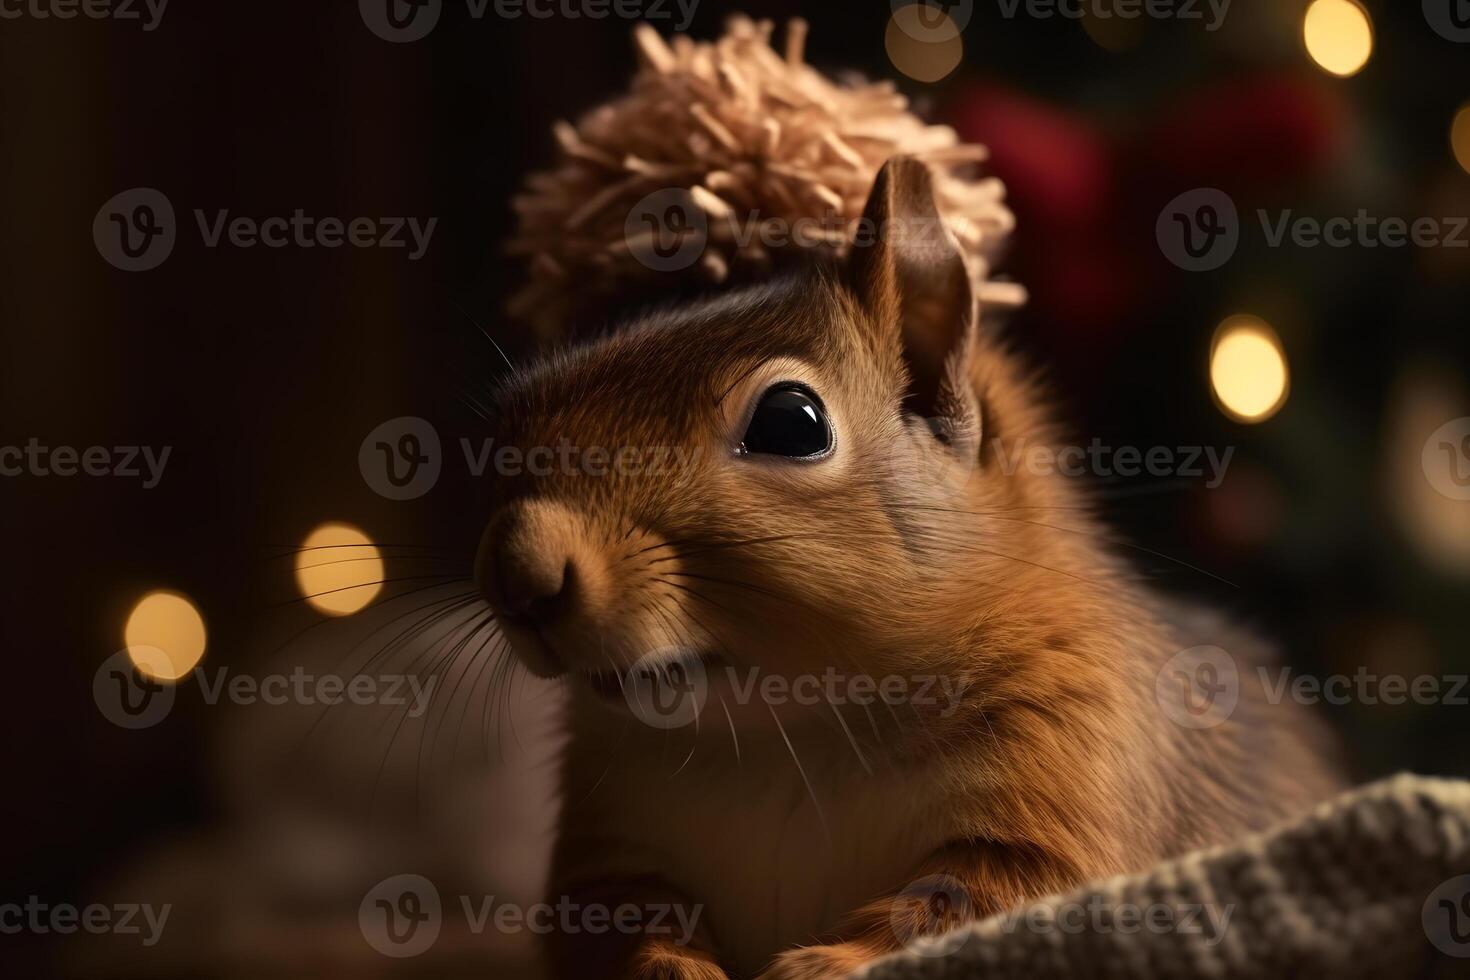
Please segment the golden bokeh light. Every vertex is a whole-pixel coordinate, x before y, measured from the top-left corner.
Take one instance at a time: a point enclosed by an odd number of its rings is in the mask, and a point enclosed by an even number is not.
[[[896,69],[917,81],[928,83],[938,81],[951,73],[963,59],[963,43],[960,29],[947,14],[923,3],[914,3],[896,10],[889,19],[885,33],[885,48],[890,60]]]
[[[1121,53],[1137,47],[1143,38],[1145,24],[1142,19],[1131,19],[1118,16],[1100,15],[1096,8],[1085,8],[1081,22],[1084,32],[1100,47],[1112,53]]]
[[[1234,420],[1249,423],[1259,423],[1275,415],[1286,401],[1289,385],[1289,373],[1286,358],[1278,337],[1268,324],[1256,317],[1241,314],[1227,319],[1216,329],[1210,360],[1210,376],[1213,393],[1221,409]]]
[[[142,673],[157,680],[174,681],[187,675],[202,659],[207,643],[205,626],[201,614],[188,598],[176,592],[160,590],[148,593],[138,601],[129,615],[124,630],[124,643],[135,666]]]
[[[1451,365],[1418,358],[1401,368],[1386,398],[1380,470],[1385,488],[1402,527],[1420,555],[1439,568],[1457,575],[1470,575],[1470,510],[1460,483],[1466,458],[1459,438],[1447,446],[1445,436],[1456,434],[1456,422],[1470,413],[1470,386]]]
[[[1303,37],[1308,54],[1323,70],[1340,77],[1348,77],[1360,71],[1371,57],[1374,43],[1372,22],[1366,10],[1355,0],[1313,0],[1307,10],[1303,23]]]
[[[378,549],[364,532],[352,525],[334,522],[320,525],[305,539],[297,556],[296,579],[302,595],[313,608],[327,615],[344,616],[357,612],[367,606],[380,591],[385,567]]]
[[[1451,128],[1451,146],[1457,162],[1466,173],[1470,175],[1470,103],[1466,103],[1458,112],[1454,118]]]

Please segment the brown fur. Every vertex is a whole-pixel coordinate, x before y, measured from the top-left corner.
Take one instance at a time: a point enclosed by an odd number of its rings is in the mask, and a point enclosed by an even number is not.
[[[553,895],[642,894],[648,881],[705,909],[698,940],[685,949],[653,937],[627,944],[559,936],[551,959],[563,976],[612,973],[640,977],[837,977],[900,945],[905,933],[939,928],[900,894],[915,879],[942,872],[964,885],[967,916],[985,915],[1090,878],[1140,869],[1185,850],[1230,839],[1302,809],[1336,788],[1311,726],[1288,707],[1269,708],[1251,681],[1255,642],[1153,597],[1115,556],[1068,478],[1003,468],[993,444],[1055,445],[1057,439],[1031,374],[962,308],[945,243],[880,245],[840,269],[817,267],[797,278],[659,314],[546,360],[515,377],[499,401],[498,446],[681,447],[697,451],[662,476],[561,474],[502,479],[481,560],[488,593],[502,612],[507,576],[576,571],[573,607],[538,633],[503,615],[505,632],[537,673],[628,667],[648,652],[670,646],[716,650],[731,663],[789,677],[837,666],[852,674],[942,675],[968,684],[956,712],[915,704],[875,708],[736,705],[718,684],[697,725],[662,732],[599,704],[584,684],[573,681]],[[831,412],[837,440],[832,458],[814,463],[733,456],[744,410],[766,382],[793,376],[811,385]],[[1229,649],[1242,664],[1241,704],[1231,722],[1199,731],[1176,726],[1160,711],[1154,682],[1162,664],[1179,649],[1206,642]],[[910,165],[886,167],[869,210],[880,218],[925,212],[928,183]],[[948,443],[937,440],[913,410],[941,416]]]

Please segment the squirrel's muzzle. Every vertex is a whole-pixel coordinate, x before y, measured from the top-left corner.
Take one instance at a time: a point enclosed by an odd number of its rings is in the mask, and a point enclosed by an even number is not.
[[[491,520],[482,537],[476,561],[476,580],[517,652],[534,672],[551,676],[566,668],[557,652],[557,636],[585,624],[592,611],[593,588],[604,577],[599,570],[600,557],[588,542],[588,536],[575,512],[559,504],[541,499],[508,504]]]

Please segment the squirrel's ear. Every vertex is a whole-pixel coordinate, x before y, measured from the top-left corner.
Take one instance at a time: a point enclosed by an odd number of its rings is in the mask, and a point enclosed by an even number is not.
[[[973,345],[976,311],[967,271],[958,245],[939,216],[928,168],[914,157],[892,157],[879,171],[854,240],[848,266],[849,283],[880,328],[898,330],[912,385],[905,406],[926,418],[964,414],[965,406],[954,404],[955,397],[968,402],[963,381]]]

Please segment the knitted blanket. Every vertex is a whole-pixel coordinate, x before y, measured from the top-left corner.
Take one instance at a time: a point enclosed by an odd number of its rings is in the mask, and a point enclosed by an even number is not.
[[[876,962],[857,975],[867,980],[982,978],[989,980],[1074,980],[1078,978],[1289,978],[1470,977],[1470,783],[1400,776],[1345,794],[1297,822],[1228,846],[1190,854],[1145,873],[1098,882],[933,938],[912,940],[905,951]]]

